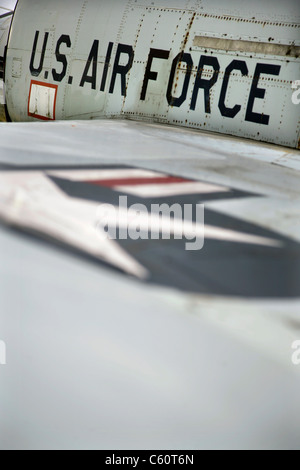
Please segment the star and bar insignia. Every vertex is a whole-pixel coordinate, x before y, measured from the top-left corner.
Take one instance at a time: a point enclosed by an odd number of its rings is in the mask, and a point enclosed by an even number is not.
[[[145,282],[200,294],[255,298],[275,298],[298,297],[300,293],[299,275],[300,271],[300,247],[297,242],[265,228],[205,207],[205,203],[220,200],[246,200],[259,195],[204,181],[198,181],[141,168],[105,165],[94,167],[72,167],[20,168],[13,170],[0,171],[0,219],[13,226],[63,244],[102,263]],[[116,238],[108,237],[102,219],[104,206],[106,222],[118,214],[115,220]],[[186,250],[186,243],[198,235],[203,234],[201,249]],[[174,204],[183,215],[187,207],[192,208],[184,222],[177,217],[176,211],[169,211],[165,216],[161,207],[175,208]],[[198,205],[204,205],[204,219],[200,224],[196,213]],[[141,236],[132,237],[123,235],[133,229]],[[143,207],[144,211],[133,212],[133,207]],[[152,207],[158,207],[160,212],[152,214]],[[119,204],[126,199],[126,205]]]

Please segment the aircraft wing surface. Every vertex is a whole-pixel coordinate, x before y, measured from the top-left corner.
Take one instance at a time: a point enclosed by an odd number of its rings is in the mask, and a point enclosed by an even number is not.
[[[3,85],[4,65],[4,53],[5,47],[7,43],[10,25],[12,17],[16,2],[15,0],[2,0],[0,4],[0,122],[4,120],[2,113],[1,105],[3,104],[3,94],[2,89]]]
[[[75,448],[90,449],[299,448],[300,424],[300,366],[296,366],[293,346],[300,338],[300,184],[300,157],[298,151],[254,142],[165,126],[125,121],[105,121],[15,124],[0,123],[0,339],[6,344],[6,365],[0,367],[0,447],[4,449]],[[117,213],[116,239],[105,237],[105,224]],[[165,209],[175,205],[170,237]],[[204,225],[197,217],[197,207],[204,207]],[[204,246],[196,246],[193,237],[200,238],[204,232]],[[163,209],[161,216],[151,212],[154,204]],[[128,236],[119,240],[122,229]],[[178,218],[180,214],[185,217],[183,225]]]

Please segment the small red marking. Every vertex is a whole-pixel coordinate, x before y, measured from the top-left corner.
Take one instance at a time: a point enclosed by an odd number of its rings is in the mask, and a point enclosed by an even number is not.
[[[57,97],[58,85],[55,85],[37,81],[33,80],[32,79],[30,86],[29,96],[28,101],[28,116],[36,118],[41,120],[48,121],[55,120],[56,112],[56,103]],[[29,110],[30,106],[30,102],[32,87],[34,85],[43,86],[43,87],[56,89],[55,90],[54,105],[53,114],[53,118],[49,118],[32,113],[31,114]]]
[[[159,178],[136,178],[116,179],[104,180],[86,181],[86,183],[107,187],[126,186],[149,185],[162,185],[180,183],[187,183],[192,181],[177,177],[163,177]]]

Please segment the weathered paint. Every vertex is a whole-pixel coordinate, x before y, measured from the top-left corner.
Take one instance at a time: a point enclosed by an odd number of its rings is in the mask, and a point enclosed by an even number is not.
[[[256,0],[243,7],[235,0],[223,4],[209,0],[179,2],[179,0],[152,2],[147,0],[109,1],[84,0],[72,2],[72,12],[65,2],[40,0],[19,0],[12,26],[8,48],[5,79],[7,104],[11,119],[15,121],[35,120],[39,117],[28,112],[29,94],[33,81],[43,82],[47,86],[58,85],[56,106],[52,114],[57,120],[74,119],[124,118],[164,123],[234,135],[298,148],[300,133],[300,106],[292,103],[292,83],[300,77],[299,57],[300,41],[300,17],[297,2],[290,0],[284,4],[275,1],[271,11],[269,2]]]

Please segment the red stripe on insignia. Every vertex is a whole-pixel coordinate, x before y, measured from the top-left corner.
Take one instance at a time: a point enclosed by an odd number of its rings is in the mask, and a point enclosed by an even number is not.
[[[131,178],[104,180],[87,181],[87,183],[106,187],[125,186],[150,185],[156,185],[160,184],[162,185],[178,183],[183,183],[194,182],[192,181],[177,177],[163,177],[159,178]]]

